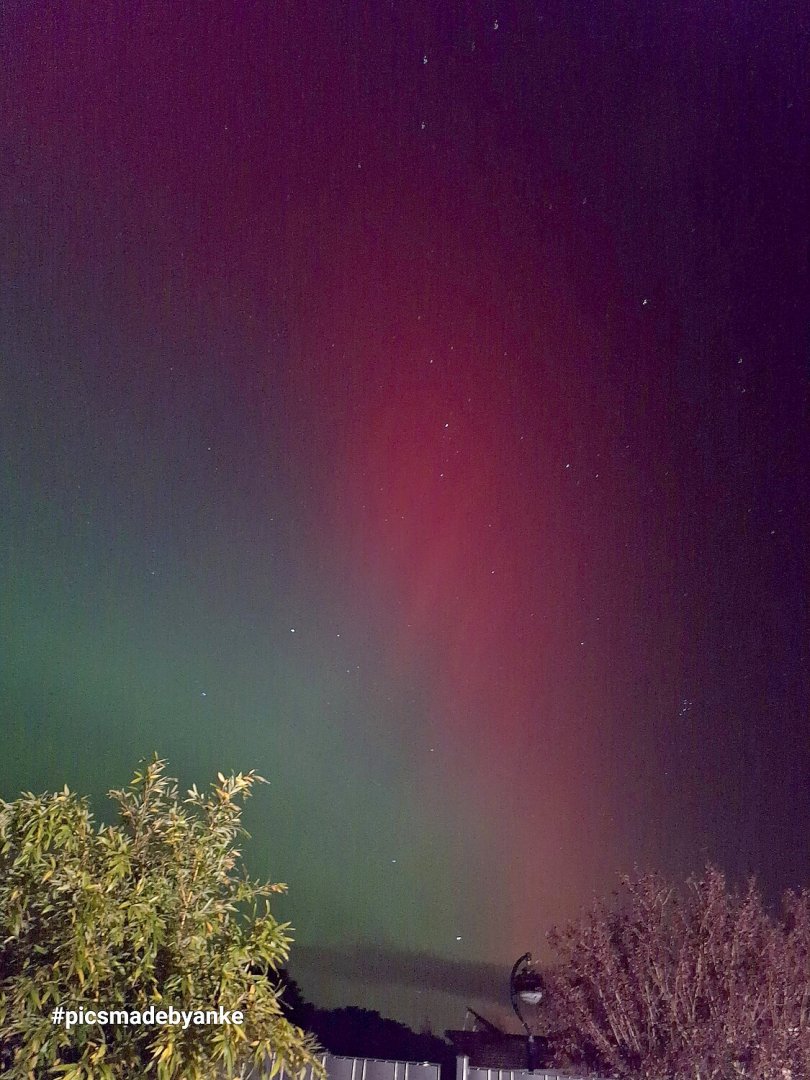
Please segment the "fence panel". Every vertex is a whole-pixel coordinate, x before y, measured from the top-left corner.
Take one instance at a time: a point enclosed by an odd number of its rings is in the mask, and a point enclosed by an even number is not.
[[[458,1057],[456,1074],[457,1080],[585,1080],[587,1079],[570,1073],[555,1070],[541,1069],[531,1072],[527,1070],[514,1070],[470,1067],[466,1057]],[[599,1078],[592,1077],[587,1080],[599,1080]]]
[[[320,1059],[326,1070],[328,1080],[440,1080],[440,1066],[432,1063],[417,1063],[367,1058],[342,1057],[326,1053],[321,1055]],[[296,1080],[282,1069],[277,1075],[279,1080]],[[261,1074],[257,1069],[249,1074],[248,1080],[258,1080]],[[308,1068],[302,1080],[314,1080],[311,1069]]]

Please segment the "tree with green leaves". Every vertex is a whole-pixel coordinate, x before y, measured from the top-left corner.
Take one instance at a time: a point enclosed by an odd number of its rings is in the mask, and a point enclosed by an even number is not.
[[[176,782],[164,774],[165,763],[156,758],[138,771],[127,789],[109,792],[119,811],[116,825],[96,826],[86,801],[68,790],[36,796],[27,792],[13,802],[0,801],[0,1072],[12,1079],[58,1077],[67,1080],[108,1080],[144,1076],[162,1080],[210,1080],[214,1076],[271,1076],[282,1067],[294,1075],[310,1064],[320,1076],[313,1040],[283,1016],[278,982],[266,976],[284,966],[290,951],[289,925],[275,921],[269,899],[287,887],[251,879],[244,870],[238,842],[247,835],[241,823],[242,804],[260,778],[254,773],[222,776],[205,795],[193,787],[181,799]],[[76,1010],[180,1010],[242,1012],[243,1023],[154,1026],[96,1023],[66,1028],[52,1023],[51,1014],[59,1006]]]

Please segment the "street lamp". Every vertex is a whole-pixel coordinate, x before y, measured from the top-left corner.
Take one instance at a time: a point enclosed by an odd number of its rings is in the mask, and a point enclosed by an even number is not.
[[[521,1005],[538,1005],[544,996],[544,986],[542,978],[532,967],[532,954],[527,952],[516,961],[511,971],[509,987],[512,1006],[527,1035],[527,1066],[529,1071],[533,1071],[537,1066],[536,1040],[521,1011]]]

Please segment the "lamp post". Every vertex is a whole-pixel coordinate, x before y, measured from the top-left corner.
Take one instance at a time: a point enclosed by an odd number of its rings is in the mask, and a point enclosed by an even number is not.
[[[532,967],[532,954],[527,952],[516,961],[511,971],[509,986],[512,1006],[527,1035],[527,1069],[532,1072],[537,1067],[536,1040],[521,1011],[521,1004],[538,1005],[544,995],[544,988],[542,978]]]

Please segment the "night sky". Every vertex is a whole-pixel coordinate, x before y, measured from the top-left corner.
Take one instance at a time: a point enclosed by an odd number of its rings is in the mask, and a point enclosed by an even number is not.
[[[0,398],[1,478],[0,794],[70,785],[95,797],[127,781],[139,759],[157,750],[185,784],[252,767],[272,781],[249,805],[249,869],[291,886],[279,911],[297,927],[292,971],[317,1004],[363,1004],[415,1024],[462,1025],[465,1003],[506,1004],[508,965],[527,948],[544,956],[543,934],[637,864],[681,877],[712,859],[736,881],[753,870],[769,898],[810,880],[808,605],[809,22],[799,2],[513,1],[78,3],[5,1],[0,12]]]

